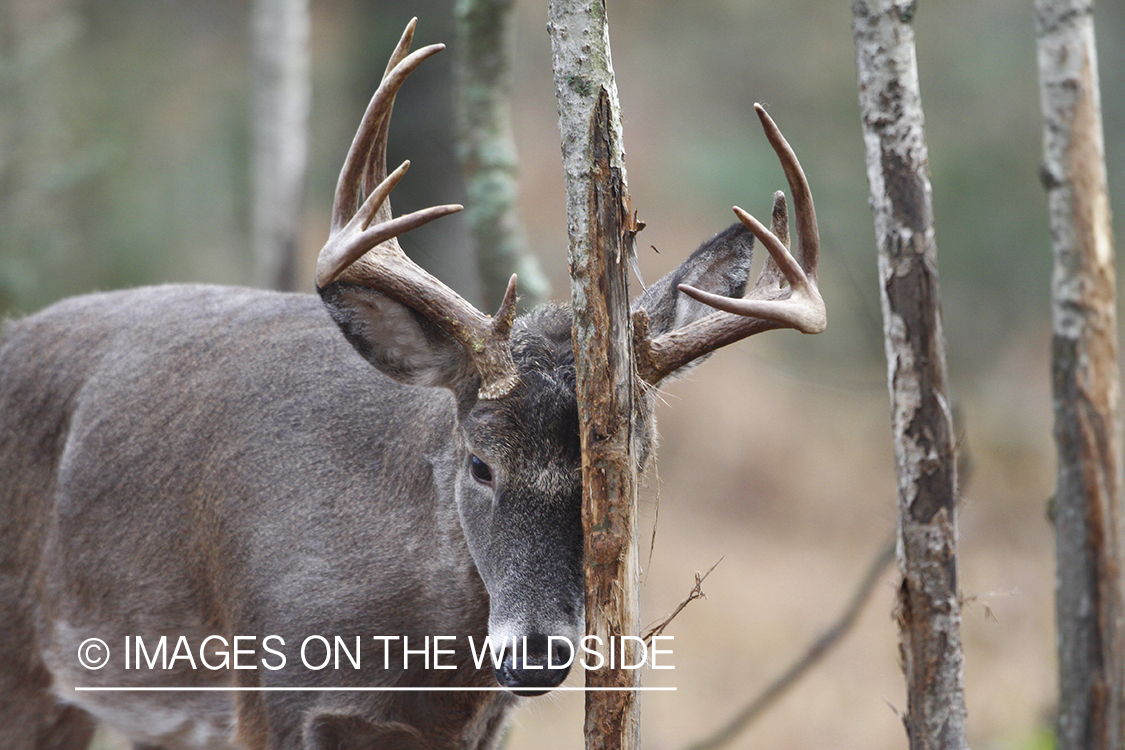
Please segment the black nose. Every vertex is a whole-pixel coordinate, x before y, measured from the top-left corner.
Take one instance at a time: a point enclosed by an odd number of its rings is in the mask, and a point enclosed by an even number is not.
[[[529,696],[542,695],[563,682],[569,672],[573,649],[567,640],[559,638],[548,639],[546,635],[536,633],[517,640],[515,651],[509,646],[505,651],[501,666],[494,671],[499,685],[514,688],[533,688],[529,690],[518,690],[518,695]]]

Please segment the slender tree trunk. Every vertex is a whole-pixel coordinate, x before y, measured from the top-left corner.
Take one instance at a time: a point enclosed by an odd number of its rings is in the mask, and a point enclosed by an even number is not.
[[[301,219],[307,160],[307,137],[310,95],[308,42],[309,24],[307,0],[254,0],[252,8],[252,237],[255,283],[264,287],[285,290],[298,289],[298,260]]]
[[[458,0],[455,8],[459,40],[458,75],[458,155],[466,193],[466,214],[487,310],[496,310],[502,302],[510,274],[519,274],[520,305],[530,309],[549,297],[549,285],[534,255],[528,252],[525,231],[519,216],[517,201],[518,159],[511,127],[510,98],[514,0]]]
[[[900,630],[900,652],[907,680],[908,712],[904,718],[911,748],[967,748],[960,627],[961,617],[956,566],[956,466],[942,329],[931,197],[912,24],[915,3],[890,0],[854,0],[853,28],[857,51],[858,82],[877,244],[899,498],[899,564],[903,574],[897,614]]]
[[[1047,190],[1054,259],[1052,372],[1058,464],[1057,489],[1054,508],[1057,559],[1056,602],[1060,696],[1057,733],[1059,750],[1104,750],[1123,747],[1122,677],[1125,672],[1123,637],[1120,396],[1115,299],[1114,255],[1106,174],[1091,0],[1036,0],[1036,25],[1044,132],[1044,159],[1041,176]]]
[[[620,112],[611,62],[605,0],[549,0],[548,9],[566,186],[579,414],[583,456],[583,521],[585,540],[586,633],[604,638],[638,635],[638,563],[636,533],[636,461],[631,447],[636,393],[627,279],[633,227],[625,174]],[[632,750],[639,747],[639,710],[636,691],[586,692],[585,747]],[[638,670],[605,669],[587,672],[587,687],[635,687],[640,683]],[[630,663],[637,663],[631,645],[625,651]]]

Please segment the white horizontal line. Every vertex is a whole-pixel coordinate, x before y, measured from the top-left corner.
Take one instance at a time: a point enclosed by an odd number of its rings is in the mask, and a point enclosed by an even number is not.
[[[476,692],[515,692],[531,690],[599,692],[626,691],[676,691],[677,687],[566,687],[544,688],[531,687],[523,688],[491,687],[414,687],[410,686],[372,687],[300,687],[278,686],[256,687],[156,687],[146,686],[106,687],[74,687],[75,691],[104,692],[299,692],[303,691],[320,692],[422,692],[445,691]]]

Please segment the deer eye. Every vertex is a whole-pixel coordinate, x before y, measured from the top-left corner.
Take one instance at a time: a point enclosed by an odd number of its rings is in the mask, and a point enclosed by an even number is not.
[[[491,486],[493,482],[493,478],[491,470],[485,462],[475,455],[470,455],[470,470],[473,477],[479,483]]]

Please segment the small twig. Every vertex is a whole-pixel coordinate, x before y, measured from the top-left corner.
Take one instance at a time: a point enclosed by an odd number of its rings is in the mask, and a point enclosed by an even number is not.
[[[751,701],[725,726],[710,736],[690,746],[688,750],[715,750],[729,743],[795,684],[835,646],[854,624],[873,590],[883,571],[895,556],[895,542],[893,540],[884,545],[870,564],[863,578],[837,620],[815,640],[795,662]]]
[[[692,601],[706,597],[702,589],[702,583],[725,557],[719,559],[706,573],[701,574],[697,572],[695,576],[695,585],[688,595],[677,607],[672,613],[657,625],[653,627],[643,636],[643,640],[648,644],[654,636],[661,635],[665,629],[678,614]]]
[[[1012,591],[1006,592],[985,592],[977,594],[966,594],[962,592],[959,598],[959,603],[963,609],[969,609],[975,604],[979,604],[983,609],[985,619],[995,623],[999,622],[988,600],[994,597],[1012,597],[1018,595],[1018,590],[1014,589]]]
[[[655,514],[650,542],[650,547],[646,564],[643,570],[642,586],[647,583],[648,573],[651,568],[652,558],[654,553],[659,517],[660,498],[661,500],[660,488],[659,465],[654,460],[654,471],[656,491]]]

